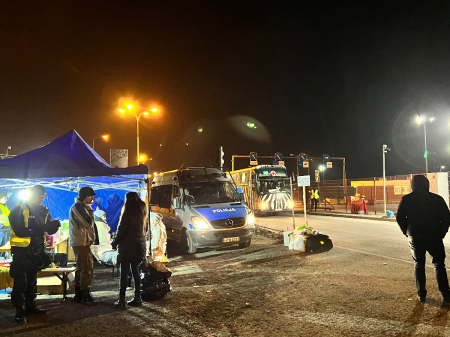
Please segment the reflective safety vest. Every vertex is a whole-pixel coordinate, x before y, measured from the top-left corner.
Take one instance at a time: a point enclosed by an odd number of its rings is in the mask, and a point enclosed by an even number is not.
[[[25,247],[29,246],[31,239],[30,237],[20,237],[16,236],[11,226],[10,231],[10,245],[12,246],[21,247]],[[28,228],[29,216],[29,209],[26,203],[24,203],[20,205],[22,209],[22,213],[24,218],[25,227]],[[45,221],[46,222],[48,218],[49,214],[47,214]]]
[[[10,212],[7,206],[2,204],[0,204],[0,224],[4,226],[9,227],[10,225],[8,215],[9,217]]]
[[[311,199],[319,199],[319,194],[318,190],[311,190]]]

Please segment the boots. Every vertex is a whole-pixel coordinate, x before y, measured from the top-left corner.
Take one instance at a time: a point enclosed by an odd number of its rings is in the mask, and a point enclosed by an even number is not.
[[[33,301],[28,301],[24,304],[26,305],[26,309],[25,310],[26,314],[38,314],[36,315],[45,314],[47,311],[45,309],[41,309],[37,308],[35,302]]]
[[[21,305],[20,307],[16,307],[16,312],[15,319],[17,323],[22,324],[26,323],[25,311]]]
[[[90,291],[88,290],[81,290],[82,296],[82,298],[80,303],[85,305],[92,306],[96,305],[97,303],[92,297]]]
[[[135,292],[135,296],[133,300],[127,302],[129,303],[126,303],[130,306],[134,307],[138,307],[142,306],[142,301],[140,295],[140,290],[139,292]]]
[[[75,287],[75,296],[73,297],[73,301],[77,302],[75,303],[80,303],[82,300],[82,292],[80,287]]]
[[[125,301],[125,291],[120,290],[119,297],[118,301],[114,302],[115,307],[119,309],[125,309],[126,302]]]

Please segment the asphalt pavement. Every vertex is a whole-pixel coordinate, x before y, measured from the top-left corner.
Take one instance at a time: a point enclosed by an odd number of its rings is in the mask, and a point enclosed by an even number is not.
[[[169,243],[170,267],[174,273],[171,279],[173,290],[166,298],[148,303],[140,308],[128,308],[124,311],[114,309],[112,302],[117,298],[118,279],[112,278],[110,269],[96,266],[92,290],[99,303],[96,307],[88,308],[70,301],[60,302],[60,296],[39,296],[37,303],[50,311],[43,317],[32,317],[26,326],[16,326],[13,320],[14,312],[6,295],[0,295],[0,336],[19,334],[26,336],[133,336],[137,335],[166,336],[401,336],[450,336],[449,308],[442,306],[442,300],[436,284],[430,258],[427,262],[428,297],[425,304],[416,302],[413,266],[407,243],[396,223],[353,218],[308,216],[308,224],[331,237],[335,247],[327,253],[303,254],[290,250],[278,241],[262,236],[256,237],[248,248],[241,249],[235,246],[216,250],[204,249],[193,255],[179,254],[173,245]],[[293,220],[286,216],[264,217],[273,226],[283,226]],[[297,214],[296,220],[301,221],[303,215]],[[445,244],[450,245],[450,239],[445,239]]]

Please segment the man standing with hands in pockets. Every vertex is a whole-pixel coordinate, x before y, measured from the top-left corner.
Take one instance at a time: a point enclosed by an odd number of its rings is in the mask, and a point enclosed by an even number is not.
[[[424,175],[415,175],[411,181],[412,193],[403,196],[398,208],[396,219],[404,235],[409,238],[409,244],[415,266],[415,276],[418,293],[418,299],[422,303],[426,301],[427,290],[426,289],[426,276],[425,271],[426,251],[432,256],[432,262],[434,266],[439,289],[443,297],[445,303],[450,305],[450,291],[447,274],[445,266],[445,251],[443,239],[448,231],[450,223],[450,214],[448,206],[442,197],[436,194],[429,192],[429,181]]]
[[[90,205],[93,203],[95,193],[93,189],[89,187],[82,187],[79,191],[79,195],[70,210],[69,221],[69,244],[72,248],[74,252],[76,260],[75,283],[75,292],[74,301],[87,305],[95,305],[96,303],[92,297],[90,292],[94,269],[94,258],[91,249],[91,245],[98,245],[98,234],[93,211]]]

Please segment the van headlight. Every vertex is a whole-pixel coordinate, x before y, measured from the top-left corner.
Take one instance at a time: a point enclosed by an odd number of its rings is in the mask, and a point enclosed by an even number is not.
[[[268,208],[268,203],[264,202],[261,202],[261,209],[263,209],[263,210]]]
[[[294,201],[287,201],[287,208],[293,208],[294,203],[292,202]]]
[[[210,227],[207,221],[199,217],[192,217],[192,222],[193,226],[197,229],[210,229]]]
[[[253,213],[249,213],[247,217],[246,225],[247,224],[248,225],[253,225],[254,223],[254,215]]]

